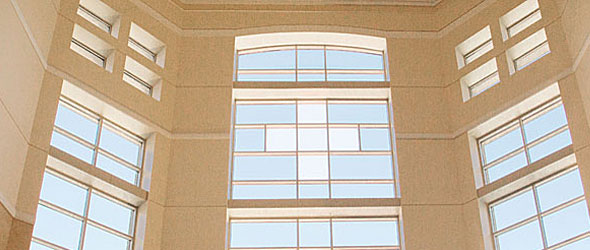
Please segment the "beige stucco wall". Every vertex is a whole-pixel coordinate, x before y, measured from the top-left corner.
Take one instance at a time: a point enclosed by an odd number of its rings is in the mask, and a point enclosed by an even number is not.
[[[153,145],[153,169],[147,202],[139,208],[144,217],[143,249],[224,249],[226,244],[227,200],[232,102],[234,47],[234,36],[265,32],[309,30],[360,33],[387,37],[391,98],[394,113],[405,249],[485,249],[467,131],[558,80],[573,137],[574,147],[587,193],[590,193],[590,153],[589,149],[590,95],[590,53],[587,49],[590,30],[590,2],[583,0],[539,0],[544,18],[513,39],[503,42],[499,30],[498,17],[519,4],[521,0],[443,0],[437,7],[373,6],[300,7],[307,11],[282,11],[293,7],[260,6],[240,11],[231,10],[245,6],[182,6],[193,10],[185,10],[171,2],[158,0],[102,0],[122,15],[118,39],[108,35],[75,14],[78,0],[0,0],[0,17],[3,23],[0,47],[0,137],[4,141],[0,145],[0,196],[3,206],[0,210],[0,249],[25,249],[29,241],[62,80],[66,80],[156,131],[149,140]],[[546,29],[552,53],[511,77],[508,73],[505,50],[542,27]],[[115,64],[111,74],[68,49],[74,22],[94,33],[114,48]],[[157,101],[139,92],[121,80],[125,55],[131,56],[164,78],[161,101]],[[502,82],[467,102],[462,101],[459,79],[478,65],[496,56]],[[126,46],[130,22],[136,23],[167,44],[166,65],[161,69]],[[487,25],[491,26],[495,49],[458,71],[454,53],[455,45]]]

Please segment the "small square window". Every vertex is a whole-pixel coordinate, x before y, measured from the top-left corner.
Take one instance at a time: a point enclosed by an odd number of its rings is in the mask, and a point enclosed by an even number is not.
[[[118,32],[120,24],[119,20],[120,16],[117,12],[101,1],[97,0],[81,0],[77,10],[77,14],[96,26],[101,29],[115,37],[117,37]]]
[[[496,59],[494,58],[461,78],[461,86],[463,97],[464,102],[480,94],[500,82]]]
[[[165,61],[166,48],[165,44],[158,39],[154,36],[146,31],[135,23],[131,23],[130,33],[129,35],[128,46],[138,53],[152,61],[158,65],[163,68]]]
[[[124,71],[123,74],[123,80],[147,95],[152,97],[157,100],[161,99],[160,98],[161,92],[161,87],[162,81],[161,77],[143,65],[128,56],[126,58]]]
[[[110,56],[113,49],[111,45],[104,41],[85,29],[80,26],[76,24],[74,27],[70,48],[77,53],[87,59],[99,66],[106,69],[107,71],[112,72],[112,57]]]
[[[540,59],[551,52],[547,38],[547,36],[544,28],[543,28],[512,47],[506,52],[510,71],[511,75],[521,70]]]
[[[456,55],[459,69],[463,68],[466,65],[474,61],[485,54],[493,49],[494,47],[492,39],[490,27],[486,25],[486,27],[470,37],[457,46],[455,50]]]
[[[514,36],[527,28],[542,18],[540,9],[539,8],[539,4],[537,0],[527,0],[500,18],[500,24],[502,29],[503,39],[506,40]]]

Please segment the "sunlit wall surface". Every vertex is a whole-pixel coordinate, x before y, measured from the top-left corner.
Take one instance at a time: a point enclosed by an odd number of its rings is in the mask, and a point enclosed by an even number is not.
[[[503,126],[498,128],[488,135],[479,139],[480,151],[484,175],[486,183],[490,183],[545,157],[558,150],[571,144],[572,143],[565,112],[561,99],[558,98],[527,113],[515,120]]]
[[[262,101],[237,100],[235,104],[234,143],[231,194],[231,199],[298,199],[317,198],[321,199],[338,198],[395,198],[395,184],[389,104],[387,100],[327,100],[296,100]]]
[[[316,82],[333,81],[386,81],[386,76],[384,51],[379,51],[353,47],[331,46],[310,46],[298,45],[296,46],[281,46],[242,50],[237,51],[237,60],[236,64],[237,74],[237,81],[250,82],[254,81],[259,82],[267,81],[280,82],[307,82],[312,81]]]
[[[144,140],[140,137],[109,121],[87,109],[62,96],[59,103],[51,143],[51,145],[80,159],[132,184],[139,185],[140,175],[144,152]]]
[[[45,172],[33,233],[33,238],[30,249],[35,250],[58,249],[111,250],[126,250],[131,249],[133,242],[133,234],[135,222],[135,208],[96,190],[49,171]]]
[[[313,219],[273,219],[265,220],[261,219],[235,220],[230,220],[230,249],[306,249],[324,250],[337,249],[352,249],[363,250],[367,249],[394,250],[400,249],[399,236],[399,225],[396,218],[317,218]]]
[[[579,172],[577,167],[526,188],[489,206],[492,217],[492,223],[496,248],[503,250],[544,249],[575,250],[590,249],[590,219]]]

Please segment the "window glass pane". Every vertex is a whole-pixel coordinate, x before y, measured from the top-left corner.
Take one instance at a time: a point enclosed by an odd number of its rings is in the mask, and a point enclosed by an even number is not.
[[[326,180],[329,178],[328,173],[328,155],[326,154],[324,155],[300,155],[298,158],[299,164],[298,168],[299,174],[299,180]]]
[[[527,141],[529,143],[559,128],[568,124],[567,121],[563,105],[558,106],[560,107],[555,108],[544,114],[530,121],[527,121],[524,125],[524,129]]]
[[[330,157],[331,175],[333,179],[393,179],[393,172],[392,157],[389,155],[353,155],[349,156],[339,155],[333,155]]]
[[[333,221],[333,236],[334,246],[396,246],[399,244],[397,236],[398,235],[397,228],[397,221]]]
[[[50,248],[43,245],[39,244],[35,242],[31,242],[31,246],[30,246],[29,250],[55,250],[52,248]]]
[[[35,225],[34,223],[33,236],[35,237],[69,249],[77,249],[81,232],[82,222],[39,204],[37,211]]]
[[[57,112],[56,116],[55,125],[85,140],[91,143],[95,143],[97,134],[98,126],[98,119],[91,119],[80,114],[76,112],[69,107],[60,102]]]
[[[137,178],[139,173],[135,170],[128,167],[120,163],[101,153],[98,154],[97,161],[97,167],[109,173],[130,183],[135,185],[137,182]]]
[[[330,221],[322,222],[307,222],[301,221],[299,227],[300,247],[329,247],[331,244]]]
[[[369,81],[367,82],[374,81],[385,81],[384,73],[378,72],[380,73],[374,74],[363,74],[359,73],[353,74],[340,74],[333,72],[328,72],[328,81]]]
[[[231,223],[231,232],[230,247],[278,247],[297,247],[297,222],[273,222],[271,223]]]
[[[585,200],[544,217],[543,218],[543,222],[549,246],[551,246],[555,244],[574,237],[582,233],[590,231],[590,219],[588,215],[588,209],[586,205],[586,201]]]
[[[341,128],[329,127],[329,138],[330,150],[335,151],[360,151],[359,144],[359,139],[358,128]]]
[[[267,127],[266,136],[267,136],[266,141],[266,151],[296,151],[296,132],[295,128],[285,128],[271,127]]]
[[[298,69],[324,69],[325,65],[324,64],[324,50],[322,49],[313,49],[315,50],[309,49],[299,49],[297,53],[298,59],[297,61],[298,65]]]
[[[336,50],[332,50],[328,49],[326,53],[327,53],[327,68],[330,69],[383,69],[383,63],[384,63],[382,55],[373,54],[348,51]]]
[[[295,70],[290,73],[274,73],[270,74],[254,73],[247,73],[238,71],[238,75],[237,79],[238,81],[253,82],[257,81],[258,82],[293,82],[296,80],[295,77]]]
[[[489,163],[515,150],[520,147],[523,147],[523,144],[521,132],[518,126],[511,128],[508,132],[504,134],[500,137],[493,139],[493,140],[482,145],[485,157],[485,163]]]
[[[265,141],[264,134],[264,129],[243,129],[235,128],[235,152],[248,151],[264,151],[264,145]]]
[[[327,184],[300,184],[299,187],[299,198],[304,199],[325,199],[329,198],[329,188]]]
[[[543,249],[543,244],[540,229],[539,222],[536,220],[525,225],[497,236],[497,241],[500,249],[505,250],[536,250]]]
[[[563,247],[558,248],[555,250],[585,250],[590,249],[590,238],[588,237],[583,239],[582,239]]]
[[[293,49],[291,50],[281,50],[256,53],[239,55],[238,59],[238,63],[239,69],[295,69],[295,50]]]
[[[62,179],[52,174],[45,172],[40,197],[40,199],[59,206],[77,214],[83,215],[85,207],[87,194],[87,190],[79,186]]]
[[[380,151],[384,150],[386,151],[390,150],[390,137],[388,128],[361,128],[360,133],[361,131],[361,149],[364,151],[373,151],[371,150]]]
[[[233,199],[296,199],[296,185],[233,185]]]
[[[295,104],[273,105],[240,105],[239,103],[236,107],[236,124],[269,124],[284,123],[295,124]]]
[[[114,132],[116,131],[108,126],[103,125],[101,133],[100,144],[100,148],[105,150],[121,158],[134,165],[138,165],[141,148],[141,146],[138,142],[134,142],[129,139],[122,136],[118,134],[123,132]]]
[[[89,218],[97,222],[105,225],[121,232],[129,234],[132,229],[133,218],[134,212],[133,210],[108,199],[94,192],[91,197],[89,213]]]
[[[300,70],[301,71],[298,71],[297,81],[304,82],[313,82],[311,81],[319,82],[321,81],[322,82],[326,81],[326,77],[324,73],[318,73],[318,71],[316,70],[308,72]]]
[[[393,184],[332,184],[332,198],[394,198],[394,188]]]
[[[234,171],[233,176],[234,180],[296,180],[296,156],[236,156],[234,159]]]
[[[327,151],[327,128],[299,128],[298,135],[298,144],[299,142],[298,149],[300,151]]]
[[[94,154],[93,150],[59,133],[54,131],[52,134],[51,145],[65,152],[90,164],[92,164]]]
[[[387,124],[388,122],[388,117],[387,108],[386,104],[329,104],[328,107],[328,119],[330,123],[354,123],[358,124],[361,123],[376,124],[374,123]]]
[[[487,182],[489,183],[493,182],[521,168],[526,166],[527,162],[525,154],[523,150],[522,152],[495,165],[491,167],[486,170],[488,177],[489,181]]]
[[[298,115],[298,123],[312,123],[316,124],[321,123],[327,123],[326,114],[326,105],[325,101],[319,102],[309,101],[311,102],[299,101],[297,106],[298,112],[297,117]]]
[[[492,207],[492,215],[495,223],[495,231],[501,230],[516,223],[533,216],[537,213],[535,202],[532,190],[530,190],[525,192],[500,203]]]
[[[570,172],[553,180],[552,180],[537,187],[537,192],[541,211],[546,211],[556,206],[576,198],[584,195],[584,191],[578,169]]]
[[[571,144],[572,143],[569,131],[570,130],[566,130],[554,136],[547,140],[535,145],[529,149],[529,153],[531,161],[532,162],[539,160],[548,155]]]
[[[125,239],[112,234],[102,230],[92,225],[87,225],[85,239],[84,250],[103,250],[107,249],[112,250],[127,250],[128,248],[129,241]]]

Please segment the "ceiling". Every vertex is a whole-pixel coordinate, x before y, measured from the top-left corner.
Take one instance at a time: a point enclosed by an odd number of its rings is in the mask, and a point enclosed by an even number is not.
[[[174,0],[187,8],[191,5],[213,5],[226,4],[249,5],[394,5],[417,6],[435,6],[442,0]]]

